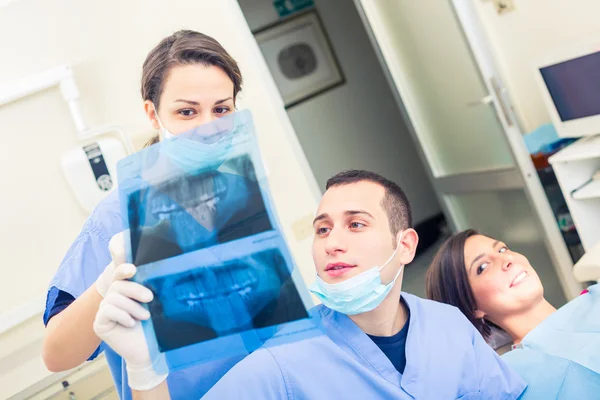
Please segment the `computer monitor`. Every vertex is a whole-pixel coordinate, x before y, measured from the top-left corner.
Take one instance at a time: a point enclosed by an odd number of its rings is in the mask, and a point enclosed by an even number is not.
[[[600,134],[600,41],[592,45],[588,45],[585,49],[572,50],[558,58],[547,59],[536,66],[536,77],[540,85],[544,102],[559,136],[564,137],[579,137]]]

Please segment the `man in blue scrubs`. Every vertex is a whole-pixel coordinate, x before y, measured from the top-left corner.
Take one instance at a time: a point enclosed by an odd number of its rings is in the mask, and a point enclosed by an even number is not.
[[[324,303],[311,310],[319,319],[324,334],[310,339],[277,346],[266,345],[240,362],[215,384],[204,399],[333,399],[350,398],[371,399],[517,399],[526,387],[518,375],[507,367],[460,312],[454,307],[422,299],[401,291],[403,267],[413,260],[418,241],[417,233],[412,228],[412,218],[409,204],[403,191],[394,183],[376,174],[365,171],[345,171],[329,179],[314,222],[313,256],[317,277],[310,290]],[[144,340],[139,324],[129,328],[119,324],[117,318],[110,318],[118,304],[109,304],[100,307],[95,324],[96,333],[127,361],[145,359],[144,346],[129,346]],[[140,399],[168,399],[166,376],[157,376],[148,371],[147,385],[141,385],[135,396]]]

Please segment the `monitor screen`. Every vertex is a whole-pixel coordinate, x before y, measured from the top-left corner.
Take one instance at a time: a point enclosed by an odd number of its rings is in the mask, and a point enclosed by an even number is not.
[[[540,69],[541,74],[560,117],[563,122],[593,116],[600,115],[600,51],[588,55],[545,67]]]

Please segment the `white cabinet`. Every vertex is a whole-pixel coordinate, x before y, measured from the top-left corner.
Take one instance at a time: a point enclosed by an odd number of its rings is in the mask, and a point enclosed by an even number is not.
[[[600,241],[600,180],[592,180],[595,173],[600,170],[600,135],[580,139],[548,158],[554,170],[584,248],[587,251]]]

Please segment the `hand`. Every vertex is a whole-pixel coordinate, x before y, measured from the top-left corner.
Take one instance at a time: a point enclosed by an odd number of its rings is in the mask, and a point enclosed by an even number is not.
[[[112,283],[115,269],[118,266],[125,263],[125,259],[124,232],[120,232],[112,237],[109,243],[109,249],[112,260],[98,278],[95,283],[96,288],[100,295],[105,298],[110,285]]]
[[[150,313],[140,303],[150,302],[153,298],[153,293],[141,284],[126,280],[134,276],[137,268],[131,264],[122,264],[115,267],[112,275],[113,279],[100,306],[93,325],[96,335],[108,345],[125,360],[127,368],[130,387],[135,390],[148,390],[155,387],[165,380],[168,374],[159,374],[154,370],[158,367],[167,371],[164,355],[160,354],[156,359],[152,359],[145,339],[140,321],[150,319]]]

